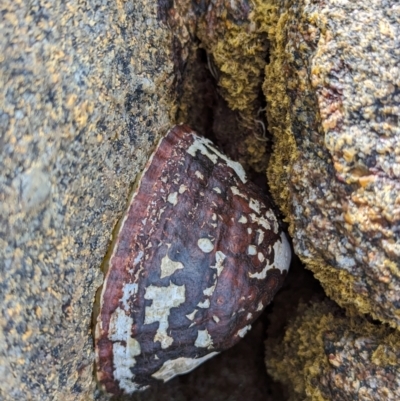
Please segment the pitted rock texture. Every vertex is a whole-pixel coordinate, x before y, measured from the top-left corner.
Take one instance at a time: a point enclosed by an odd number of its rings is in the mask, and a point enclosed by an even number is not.
[[[241,165],[229,159],[213,146],[211,141],[197,136],[187,125],[175,126],[162,140],[151,157],[132,195],[132,200],[122,221],[113,245],[99,302],[96,330],[96,365],[97,377],[107,392],[118,395],[143,390],[160,381],[166,382],[177,375],[187,373],[208,359],[238,342],[250,329],[253,322],[273,297],[282,284],[289,267],[291,256],[290,246],[272,209],[260,190],[248,180]]]
[[[157,5],[152,2],[111,2],[103,1],[54,3],[41,1],[18,2],[2,1],[0,32],[0,328],[0,399],[5,400],[89,400],[95,386],[93,378],[93,346],[91,328],[91,315],[95,292],[103,279],[99,267],[108,247],[112,230],[125,207],[136,174],[141,171],[157,139],[170,126],[169,111],[174,109],[173,92],[173,64],[170,52],[171,40],[167,27],[157,20]]]
[[[283,338],[268,339],[266,343],[266,361],[268,372],[277,380],[283,382],[289,393],[289,401],[347,401],[362,400],[379,401],[383,400],[394,401],[400,399],[400,336],[397,330],[390,328],[386,325],[376,325],[366,319],[358,317],[352,318],[346,317],[343,310],[331,301],[326,301],[300,306],[297,312],[298,316],[289,324]]]
[[[321,282],[328,295],[347,308],[358,313],[370,313],[375,317],[396,327],[400,326],[400,130],[399,122],[400,106],[399,80],[400,76],[400,6],[398,2],[369,0],[364,2],[342,1],[275,1],[270,1],[275,7],[271,17],[271,61],[267,68],[264,89],[267,97],[269,124],[276,137],[276,144],[268,174],[274,198],[289,217],[296,252]]]

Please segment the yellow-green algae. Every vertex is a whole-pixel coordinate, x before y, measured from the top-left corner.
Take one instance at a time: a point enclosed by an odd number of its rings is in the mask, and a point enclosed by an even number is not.
[[[356,397],[357,391],[364,392],[375,391],[362,381],[361,377],[382,368],[377,375],[376,379],[393,385],[394,389],[390,390],[382,387],[383,394],[391,394],[391,401],[393,396],[399,395],[395,384],[398,379],[399,373],[397,368],[400,362],[400,355],[398,351],[400,346],[400,337],[398,333],[384,325],[376,325],[361,317],[347,317],[332,301],[326,300],[324,302],[314,303],[309,305],[301,304],[298,309],[296,318],[290,322],[283,338],[269,338],[266,343],[266,363],[269,374],[276,380],[285,384],[289,392],[289,401],[330,401],[334,399],[351,399],[349,398],[334,398],[339,396],[336,390],[345,391],[347,397]],[[365,341],[368,347],[364,348],[359,343]],[[328,345],[330,340],[335,347]],[[378,398],[364,398],[373,400]],[[345,354],[342,349],[347,349]]]
[[[267,3],[269,7],[268,19],[266,22],[269,27],[268,34],[270,42],[270,63],[266,66],[265,71],[266,78],[263,85],[263,90],[265,94],[267,102],[267,111],[268,127],[274,138],[274,147],[267,172],[268,179],[272,196],[283,212],[286,216],[290,216],[288,176],[290,172],[290,167],[297,158],[297,149],[295,141],[291,131],[290,100],[287,94],[287,77],[284,73],[287,56],[285,52],[286,34],[285,30],[288,19],[288,13],[278,14],[278,7],[271,1]],[[294,229],[292,224],[290,230]]]
[[[208,52],[209,62],[214,64],[218,75],[217,79],[219,91],[231,109],[238,112],[239,127],[251,134],[243,140],[248,153],[247,162],[255,171],[262,171],[266,168],[267,156],[266,144],[259,140],[263,134],[261,126],[256,120],[260,118],[260,89],[262,85],[268,50],[267,32],[269,25],[270,6],[261,0],[257,0],[252,3],[252,8],[246,20],[238,22],[232,20],[222,4],[214,6],[220,14],[217,22],[210,31],[209,22],[206,17],[201,18],[198,23],[197,34],[201,41],[201,46]]]

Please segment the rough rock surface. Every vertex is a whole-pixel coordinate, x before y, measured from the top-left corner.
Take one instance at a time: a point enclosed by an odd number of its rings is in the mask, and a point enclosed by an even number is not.
[[[298,316],[289,325],[283,338],[275,338],[267,341],[266,363],[270,374],[277,380],[281,381],[290,392],[289,401],[326,401],[383,400],[394,401],[400,399],[400,336],[397,330],[390,328],[386,325],[377,325],[361,317],[348,318],[340,308],[330,300],[316,302],[309,305],[301,305],[298,310]]]
[[[0,375],[0,400],[71,400],[90,399],[93,388],[93,348],[91,330],[91,315],[95,292],[103,279],[99,267],[107,249],[113,228],[125,207],[130,188],[158,137],[170,126],[169,112],[173,107],[173,100],[168,94],[173,92],[173,63],[169,52],[171,40],[166,26],[159,22],[157,5],[153,2],[110,2],[104,1],[55,3],[42,1],[23,2],[6,0],[1,7],[0,52]]]
[[[342,306],[357,313],[367,313],[395,327],[400,327],[400,129],[399,121],[400,107],[400,4],[395,1],[369,0],[361,3],[347,0],[314,1],[271,0],[270,28],[271,52],[264,88],[267,98],[269,125],[276,138],[276,145],[268,173],[273,195],[289,219],[296,252],[321,282],[327,293]]]

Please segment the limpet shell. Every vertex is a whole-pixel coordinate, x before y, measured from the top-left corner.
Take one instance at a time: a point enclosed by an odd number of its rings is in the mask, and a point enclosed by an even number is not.
[[[188,372],[209,358],[232,346],[242,338],[280,287],[289,267],[291,255],[290,246],[266,198],[247,178],[242,166],[226,157],[209,140],[197,136],[188,126],[180,125],[170,130],[160,142],[149,160],[132,196],[128,209],[120,225],[108,262],[108,268],[100,296],[95,334],[96,369],[98,380],[107,392],[118,395],[143,390],[157,381],[166,381],[177,375]]]

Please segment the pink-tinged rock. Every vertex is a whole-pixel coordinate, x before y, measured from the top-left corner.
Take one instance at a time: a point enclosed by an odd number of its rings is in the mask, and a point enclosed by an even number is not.
[[[258,188],[248,181],[241,165],[229,159],[213,146],[209,140],[199,137],[187,126],[181,125],[173,128],[161,141],[148,162],[135,190],[126,214],[121,222],[109,261],[108,271],[102,288],[95,337],[97,378],[106,391],[113,394],[131,393],[144,389],[159,380],[166,381],[177,375],[188,372],[218,353],[232,346],[242,338],[280,287],[287,272],[291,257],[290,246],[268,201]]]

